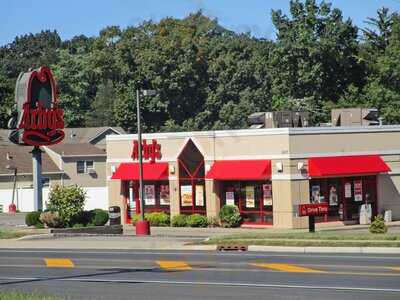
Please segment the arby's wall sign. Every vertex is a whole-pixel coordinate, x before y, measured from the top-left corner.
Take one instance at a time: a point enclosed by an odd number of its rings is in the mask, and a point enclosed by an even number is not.
[[[152,144],[147,144],[147,140],[143,139],[145,140],[142,140],[142,156],[144,160],[150,160],[150,162],[154,163],[156,159],[159,160],[161,159],[161,145],[157,143],[157,140],[153,139],[151,143]],[[131,156],[133,160],[137,160],[139,157],[138,141],[134,139],[133,143],[133,147],[132,154]]]
[[[64,111],[58,105],[58,101],[56,84],[51,71],[48,67],[42,67],[25,73],[20,74],[17,80],[15,96],[16,110],[9,123],[9,127],[11,131],[9,135],[9,140],[14,143],[20,145],[41,146],[57,144],[63,140],[64,136]]]

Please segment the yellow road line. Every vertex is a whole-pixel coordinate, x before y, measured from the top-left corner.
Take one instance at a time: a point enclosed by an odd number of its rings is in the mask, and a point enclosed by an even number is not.
[[[163,269],[170,270],[190,270],[192,269],[186,262],[182,261],[167,261],[163,260],[161,261],[157,261],[158,265]]]
[[[400,267],[390,267],[389,269],[395,270],[396,271],[400,271]]]
[[[44,258],[44,260],[46,264],[47,267],[51,267],[68,268],[72,268],[74,267],[74,263],[69,259],[62,259],[56,258],[58,259],[50,258]]]
[[[294,265],[288,264],[261,264],[257,263],[255,264],[251,264],[258,267],[259,267],[271,269],[281,271],[287,272],[302,273],[326,273],[323,271],[302,267]]]

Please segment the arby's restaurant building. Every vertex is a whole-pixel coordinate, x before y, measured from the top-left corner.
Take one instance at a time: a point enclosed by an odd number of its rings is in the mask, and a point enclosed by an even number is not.
[[[239,208],[244,225],[271,226],[278,228],[304,228],[308,226],[308,217],[300,217],[299,204],[320,203],[329,206],[326,213],[315,218],[317,222],[336,224],[358,224],[360,215],[360,208],[367,204],[373,216],[391,211],[393,220],[400,220],[400,125],[389,126],[315,127],[251,129],[220,131],[161,133],[144,134],[143,154],[144,158],[144,192],[145,212],[163,211],[171,215],[198,213],[212,217],[217,217],[220,209],[225,204],[235,205]],[[138,196],[139,165],[137,159],[137,135],[107,135],[107,181],[109,206],[120,206],[123,222],[129,224],[132,216],[140,211]]]

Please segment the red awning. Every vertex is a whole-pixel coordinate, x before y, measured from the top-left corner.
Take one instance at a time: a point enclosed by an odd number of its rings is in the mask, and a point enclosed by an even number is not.
[[[308,159],[308,171],[310,177],[319,177],[348,176],[355,175],[376,174],[390,171],[390,169],[379,155],[367,155],[363,156],[350,156],[328,157],[317,157]]]
[[[168,180],[168,163],[143,163],[143,180]],[[139,180],[139,163],[121,163],[117,169],[112,175],[111,179],[130,180]]]
[[[206,175],[206,178],[210,179],[223,180],[263,180],[271,178],[271,160],[228,160],[226,161],[215,161],[210,170]]]

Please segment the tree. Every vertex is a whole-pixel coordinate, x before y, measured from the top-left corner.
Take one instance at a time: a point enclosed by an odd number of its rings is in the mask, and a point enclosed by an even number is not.
[[[323,1],[318,6],[315,0],[307,0],[303,2],[296,0],[291,0],[290,5],[291,18],[285,15],[279,10],[272,12],[272,19],[277,31],[277,41],[270,57],[270,71],[272,79],[273,109],[287,109],[287,99],[309,99],[307,105],[310,109],[316,121],[327,121],[328,113],[324,108],[327,102],[336,103],[345,92],[349,85],[362,86],[363,82],[363,70],[357,60],[358,50],[357,27],[352,25],[351,19],[343,20],[341,11],[337,9],[331,9],[331,5]]]

